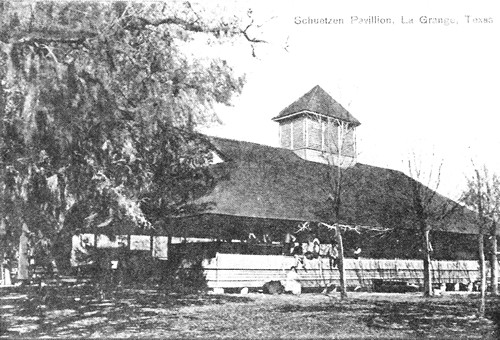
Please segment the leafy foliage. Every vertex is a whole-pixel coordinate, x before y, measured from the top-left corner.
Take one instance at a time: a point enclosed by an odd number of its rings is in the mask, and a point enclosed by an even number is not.
[[[243,30],[238,18],[214,20],[201,8],[195,8],[189,3],[61,2],[3,2],[0,6],[0,45],[3,57],[0,61],[0,147],[1,213],[12,246],[18,238],[23,221],[42,238],[53,239],[65,223],[69,211],[79,204],[84,204],[89,223],[124,220],[146,227],[156,223],[166,214],[176,214],[191,208],[188,203],[210,185],[210,176],[205,167],[210,157],[207,144],[195,131],[197,126],[217,119],[213,111],[214,104],[230,104],[232,95],[241,91],[245,78],[236,76],[225,60],[201,53],[192,53],[189,46],[201,42],[214,44],[242,37],[251,42],[247,32],[249,25]]]
[[[474,177],[467,179],[467,187],[464,191],[460,200],[470,209],[479,213],[485,218],[498,223],[500,219],[500,178],[497,174],[489,172],[487,168],[483,167],[482,169],[476,169]],[[483,223],[486,221],[480,221]]]

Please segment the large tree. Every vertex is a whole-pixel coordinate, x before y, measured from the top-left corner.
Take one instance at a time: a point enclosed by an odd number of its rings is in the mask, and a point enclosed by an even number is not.
[[[174,213],[185,207],[209,180],[203,166],[210,157],[204,139],[195,133],[197,125],[216,119],[213,108],[215,104],[229,104],[233,94],[241,92],[245,78],[236,76],[226,61],[209,52],[207,47],[241,38],[251,44],[261,41],[250,37],[253,22],[250,11],[245,22],[238,18],[215,15],[202,7],[186,2],[160,2],[143,4],[136,2],[5,2],[0,3],[0,119],[0,213],[11,247],[17,242],[23,223],[40,238],[52,240],[64,224],[69,211],[78,204],[84,204],[86,214],[103,220],[126,219],[145,228],[161,218],[159,211]],[[202,46],[201,50],[191,47]]]

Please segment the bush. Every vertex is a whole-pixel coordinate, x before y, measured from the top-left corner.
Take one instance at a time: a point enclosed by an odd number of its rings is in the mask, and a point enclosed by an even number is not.
[[[194,293],[206,291],[208,288],[202,263],[207,255],[206,249],[185,244],[175,246],[170,253],[170,257],[168,261],[159,261],[157,269],[158,276],[160,280],[160,286],[171,291],[179,293]]]
[[[284,291],[284,286],[282,285],[280,281],[268,281],[270,282],[266,282],[263,287],[263,292],[267,294],[273,294],[271,295],[278,294],[282,294]]]

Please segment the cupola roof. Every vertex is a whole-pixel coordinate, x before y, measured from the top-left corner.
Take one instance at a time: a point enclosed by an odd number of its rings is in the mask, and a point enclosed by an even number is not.
[[[278,121],[303,112],[305,113],[310,112],[316,113],[325,116],[339,119],[351,123],[355,126],[362,124],[324,90],[317,84],[315,87],[280,112],[278,116],[274,117],[273,120]]]

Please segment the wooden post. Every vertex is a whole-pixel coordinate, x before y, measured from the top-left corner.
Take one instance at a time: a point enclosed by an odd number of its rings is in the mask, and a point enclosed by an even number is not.
[[[219,264],[218,253],[216,253],[216,263],[215,267],[216,273],[216,285],[218,289],[219,287]]]
[[[172,236],[167,236],[167,261],[169,261],[171,257],[171,250],[172,240]]]
[[[152,258],[154,258],[154,244],[153,233],[151,230],[150,237],[150,253]]]

